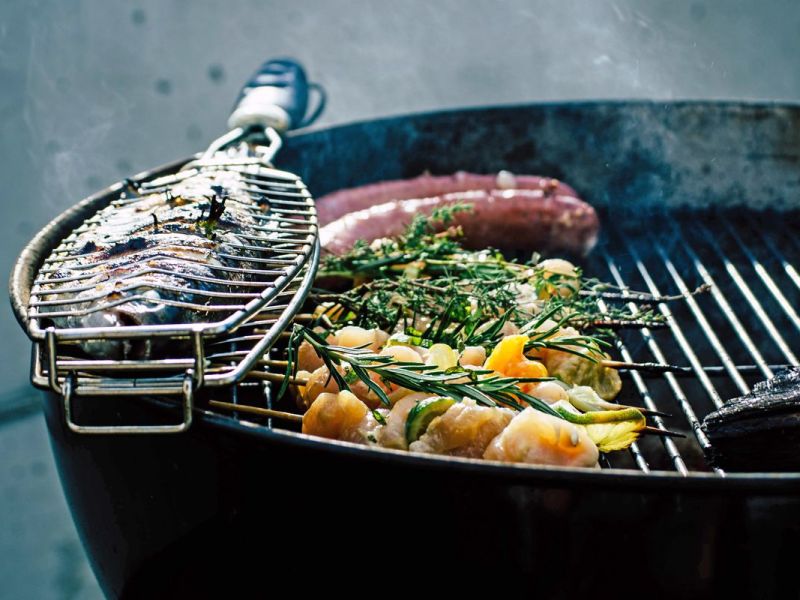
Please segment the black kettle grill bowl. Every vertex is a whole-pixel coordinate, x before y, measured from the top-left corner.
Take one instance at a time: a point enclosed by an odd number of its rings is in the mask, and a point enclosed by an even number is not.
[[[199,413],[189,433],[163,436],[90,436],[73,434],[65,425],[62,399],[48,392],[43,403],[58,468],[78,528],[103,590],[111,596],[140,597],[229,595],[243,589],[264,596],[279,582],[290,589],[356,589],[377,594],[383,588],[419,590],[423,571],[452,591],[515,584],[548,598],[576,593],[694,597],[739,593],[769,597],[783,591],[798,595],[791,559],[800,537],[800,474],[759,472],[721,476],[705,467],[697,449],[684,458],[691,471],[686,477],[657,462],[649,474],[626,468],[591,471],[508,466],[372,450],[250,425],[218,414]],[[279,165],[300,175],[317,198],[332,190],[382,180],[431,173],[512,171],[561,177],[601,211],[607,225],[639,232],[629,238],[642,255],[660,238],[668,249],[680,244],[664,220],[700,221],[714,233],[718,220],[780,215],[789,232],[800,203],[800,107],[773,104],[603,102],[535,105],[451,111],[377,120],[289,135]],[[91,404],[92,417],[102,421],[122,415],[133,423],[160,418],[160,407],[146,399],[109,399]],[[46,250],[80,214],[61,216],[36,243]],[[660,409],[681,413],[667,391],[656,398]],[[700,404],[698,418],[710,409]]]

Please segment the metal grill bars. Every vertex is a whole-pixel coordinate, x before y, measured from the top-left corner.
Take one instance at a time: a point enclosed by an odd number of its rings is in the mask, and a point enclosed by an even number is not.
[[[704,458],[711,445],[700,426],[705,415],[731,398],[747,392],[753,383],[771,376],[776,366],[797,365],[797,349],[800,345],[800,327],[794,307],[800,305],[800,276],[794,266],[800,258],[800,246],[755,214],[738,215],[736,219],[715,214],[694,213],[684,218],[679,215],[651,219],[663,228],[656,233],[607,225],[601,245],[591,256],[585,272],[626,289],[643,291],[656,296],[684,294],[686,299],[656,304],[655,309],[667,319],[668,328],[620,330],[617,350],[625,362],[688,365],[691,375],[681,372],[627,371],[620,403],[671,413],[671,418],[654,417],[655,426],[688,433],[686,440],[647,437],[632,446],[629,454],[615,453],[606,457],[605,466],[648,472],[670,470],[686,477],[700,470],[726,476],[723,470],[710,467]],[[267,358],[258,362],[262,370],[255,379],[281,384],[286,362]],[[265,404],[261,403],[252,411],[265,416],[273,414],[271,398],[267,392]],[[238,351],[208,349],[216,359],[236,358]],[[689,292],[704,283],[710,286],[710,292],[693,297]],[[641,303],[628,302],[624,305],[635,316],[641,309]],[[605,300],[597,300],[601,313],[610,310]],[[238,417],[258,421],[243,408]],[[217,408],[228,415],[231,406],[222,402]],[[235,338],[244,343],[250,340],[248,334]],[[272,418],[263,423],[272,428]]]
[[[753,382],[773,376],[772,364],[798,365],[796,349],[800,346],[800,320],[794,307],[800,302],[800,279],[793,264],[799,259],[800,249],[784,240],[771,224],[754,214],[734,217],[712,214],[694,215],[685,219],[671,215],[658,221],[664,229],[656,235],[617,228],[608,229],[603,246],[587,270],[624,288],[641,289],[655,295],[683,293],[687,300],[657,304],[657,310],[668,319],[669,328],[621,332],[618,348],[625,361],[689,364],[695,377],[679,379],[675,373],[654,374],[629,372],[633,385],[626,385],[623,393],[637,393],[644,407],[673,413],[674,417],[656,425],[675,430],[686,430],[697,444],[680,444],[668,438],[632,447],[630,459],[611,457],[612,467],[635,467],[646,473],[653,468],[672,469],[685,476],[693,470],[709,470],[701,455],[711,447],[700,426],[703,416],[729,399],[748,392]],[[710,294],[694,297],[688,292],[700,284],[709,284]],[[638,308],[631,302],[628,307],[634,315]]]

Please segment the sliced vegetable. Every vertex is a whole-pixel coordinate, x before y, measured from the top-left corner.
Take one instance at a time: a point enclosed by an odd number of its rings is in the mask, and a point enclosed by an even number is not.
[[[521,361],[526,360],[523,354],[528,337],[524,335],[512,335],[504,338],[495,346],[484,365],[486,369],[502,372],[510,365]]]
[[[549,375],[556,377],[565,382],[577,386],[588,386],[595,390],[600,397],[605,400],[613,400],[621,390],[622,384],[620,376],[616,370],[605,366],[600,362],[605,356],[596,356],[594,361],[587,357],[560,351],[548,351],[545,361]]]
[[[552,406],[562,417],[572,423],[584,425],[603,423],[621,422],[620,421],[645,419],[644,415],[636,408],[628,408],[621,410],[595,411],[579,414],[566,409],[562,406],[556,405]]]
[[[572,411],[561,406],[554,406],[555,410],[566,420],[576,425],[582,426],[601,452],[625,449],[637,439],[640,431],[646,426],[646,418],[639,410],[632,408],[620,410],[595,411],[582,414],[577,414]]]
[[[432,345],[429,349],[429,353],[426,362],[427,365],[435,366],[437,370],[446,370],[458,366],[459,353],[446,344],[440,343]]]
[[[566,390],[568,399],[573,406],[583,412],[614,410],[621,410],[623,406],[605,401],[594,389],[588,386],[575,386]]]
[[[580,279],[581,273],[572,263],[563,259],[554,258],[541,261],[535,268],[539,278],[539,297],[544,300],[556,295],[567,298],[578,293],[581,283]]]
[[[431,346],[431,341],[418,335],[412,335],[401,333],[395,333],[387,339],[386,346],[394,346],[399,345],[406,346],[429,347]]]
[[[408,444],[410,444],[418,439],[423,435],[434,418],[443,414],[456,403],[455,399],[442,397],[431,397],[417,403],[409,412],[406,422],[406,439]]]
[[[601,452],[609,452],[628,448],[639,436],[639,432],[645,427],[643,415],[640,420],[629,420],[612,423],[598,424],[583,426],[589,436],[595,443]]]
[[[502,339],[492,351],[485,363],[484,368],[500,373],[508,377],[529,378],[546,378],[548,374],[547,370],[541,362],[530,360],[524,356],[525,346],[529,338],[525,335],[511,335]]]

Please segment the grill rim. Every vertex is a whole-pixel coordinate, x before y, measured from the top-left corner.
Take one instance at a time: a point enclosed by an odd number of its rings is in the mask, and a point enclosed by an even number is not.
[[[233,432],[305,449],[333,452],[344,459],[373,460],[378,463],[389,461],[402,466],[441,469],[459,468],[464,473],[473,473],[479,476],[494,476],[525,481],[561,482],[596,487],[614,483],[646,490],[660,489],[666,486],[679,486],[681,491],[719,491],[721,486],[726,490],[746,492],[783,493],[790,491],[800,492],[800,472],[726,472],[724,477],[712,472],[690,471],[686,476],[674,471],[652,470],[646,473],[636,469],[617,469],[613,468],[591,469],[503,463],[479,459],[410,453],[405,451],[366,446],[340,440],[324,440],[304,434],[278,428],[270,429],[243,419],[239,420],[211,411],[200,409],[195,411],[195,426],[218,427]]]
[[[552,100],[536,102],[517,102],[415,111],[401,114],[383,115],[328,125],[315,124],[307,128],[291,131],[286,137],[281,156],[282,164],[291,166],[291,171],[297,173],[305,183],[314,182],[314,198],[320,198],[339,189],[379,182],[384,180],[414,176],[426,169],[433,174],[447,174],[459,170],[469,171],[472,167],[468,164],[443,170],[436,166],[421,168],[413,173],[394,174],[387,177],[376,170],[355,181],[350,177],[343,183],[329,183],[337,177],[322,178],[322,186],[314,175],[316,165],[302,159],[310,154],[304,143],[315,147],[320,141],[316,136],[331,138],[322,141],[322,145],[333,145],[333,138],[379,139],[396,129],[410,127],[422,135],[411,136],[423,138],[432,130],[461,130],[463,121],[475,122],[512,117],[515,121],[537,116],[564,119],[562,111],[571,117],[596,116],[606,110],[613,113],[662,112],[689,110],[712,114],[716,111],[735,116],[746,111],[756,120],[769,120],[778,110],[800,120],[800,101],[760,99],[638,99],[612,98],[583,100]],[[598,208],[613,206],[603,194],[596,198],[590,189],[583,188],[579,177],[568,173],[564,179],[578,189],[582,198]],[[699,203],[681,202],[667,204],[671,208],[711,207],[701,199]],[[542,162],[542,152],[538,147],[532,159],[536,162]],[[745,200],[729,206],[747,207]],[[417,139],[407,144],[417,149]],[[558,167],[550,175],[559,178]],[[793,205],[800,208],[800,202]]]

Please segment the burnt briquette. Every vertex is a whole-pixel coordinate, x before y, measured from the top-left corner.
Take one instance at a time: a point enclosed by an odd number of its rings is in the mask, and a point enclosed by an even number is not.
[[[756,384],[750,393],[730,400],[722,407],[706,416],[702,426],[712,445],[708,455],[712,463],[727,470],[736,471],[768,470],[773,471],[800,471],[800,453],[797,448],[800,443],[800,366],[783,370],[771,379]]]

